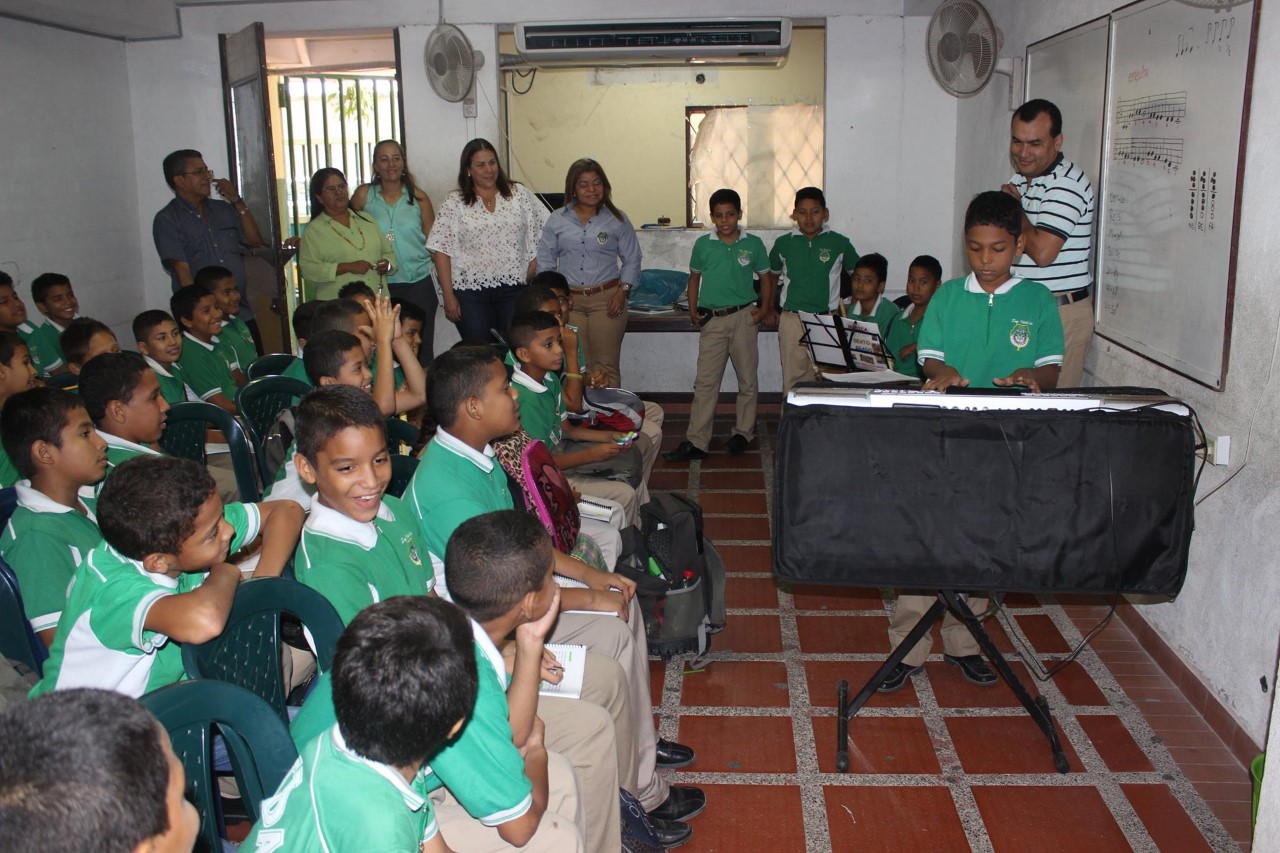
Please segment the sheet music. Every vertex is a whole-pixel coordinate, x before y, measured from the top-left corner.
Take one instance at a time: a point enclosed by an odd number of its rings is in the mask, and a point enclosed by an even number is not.
[[[849,347],[849,353],[855,369],[866,371],[888,371],[886,352],[878,327],[875,323],[824,314],[815,314],[801,311],[799,315],[805,332],[802,342],[808,345],[815,363],[847,369],[846,353],[841,344],[839,331],[835,324],[839,320]]]

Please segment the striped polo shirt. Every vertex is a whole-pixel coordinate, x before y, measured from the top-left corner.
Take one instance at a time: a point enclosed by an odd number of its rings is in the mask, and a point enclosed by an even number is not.
[[[1073,291],[1091,285],[1090,254],[1092,245],[1095,203],[1092,185],[1083,170],[1060,155],[1048,171],[1032,179],[1015,173],[1009,182],[1022,194],[1022,205],[1027,216],[1037,229],[1043,229],[1062,237],[1065,241],[1054,261],[1046,267],[1038,267],[1026,253],[1013,265],[1012,274],[1040,282],[1056,293]]]

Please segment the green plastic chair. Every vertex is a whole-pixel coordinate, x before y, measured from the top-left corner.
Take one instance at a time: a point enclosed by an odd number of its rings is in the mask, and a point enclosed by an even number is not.
[[[257,452],[260,466],[264,465],[262,446],[276,418],[281,411],[297,403],[300,398],[313,389],[310,385],[292,377],[278,376],[266,376],[249,382],[238,390],[236,397],[237,408],[248,425],[250,436]],[[261,470],[263,478],[266,483],[266,471]]]
[[[0,557],[0,656],[23,664],[38,676],[43,675],[43,662],[48,658],[48,650],[32,629],[26,614],[16,574],[4,559]],[[14,487],[0,489],[0,530],[7,524],[17,505],[17,495]]]
[[[270,353],[256,359],[249,365],[245,374],[247,379],[252,380],[270,376],[281,375],[298,358],[290,353]]]
[[[232,466],[242,503],[255,503],[261,500],[255,451],[244,425],[229,413],[215,405],[200,400],[176,403],[168,410],[166,426],[161,441],[162,449],[170,455],[194,460],[203,465],[207,465],[206,442],[206,428],[212,427],[221,431],[229,443]]]
[[[222,635],[203,644],[184,644],[182,648],[184,667],[189,677],[227,682],[248,690],[266,702],[287,725],[286,690],[281,664],[282,652],[281,628],[282,617],[287,614],[304,625],[316,655],[318,672],[330,670],[338,639],[344,629],[343,623],[331,604],[322,594],[293,580],[281,577],[249,580],[240,584]]]
[[[392,476],[385,493],[397,498],[402,498],[417,468],[419,461],[416,457],[399,454],[394,454],[390,456]]]
[[[400,453],[400,446],[405,445],[411,450],[415,445],[419,436],[419,429],[407,421],[392,417],[386,419],[386,431],[388,443],[393,453]]]
[[[200,831],[195,850],[221,853],[226,835],[221,799],[213,767],[213,741],[216,733],[225,740],[242,801],[252,820],[260,819],[262,801],[274,793],[298,757],[287,726],[263,700],[241,687],[213,680],[196,680],[169,685],[142,696],[140,700],[168,732],[175,753],[184,766],[190,793],[200,816]]]

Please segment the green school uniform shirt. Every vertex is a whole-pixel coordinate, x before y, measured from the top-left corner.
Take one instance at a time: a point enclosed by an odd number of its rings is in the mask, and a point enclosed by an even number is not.
[[[220,393],[229,400],[235,400],[237,387],[231,373],[231,367],[218,347],[219,339],[215,336],[210,343],[206,343],[184,332],[184,342],[180,359],[180,363],[186,375],[187,382],[200,400],[207,400],[213,396]]]
[[[512,375],[512,385],[516,389],[520,405],[520,419],[522,428],[533,438],[542,441],[549,448],[554,448],[562,438],[562,422],[567,416],[559,374],[548,372],[541,382],[526,374],[520,366],[516,366]]]
[[[180,362],[174,362],[166,367],[148,356],[143,356],[148,364],[155,372],[161,388],[162,397],[171,405],[180,402],[199,399],[197,394],[187,385],[185,371]]]
[[[299,757],[273,796],[262,802],[261,817],[239,849],[261,853],[272,851],[401,851],[411,853],[438,834],[438,827],[425,784],[425,774],[420,771],[411,784],[393,767],[364,758],[346,745],[337,724],[299,749]]]
[[[769,256],[762,240],[758,237],[740,230],[737,239],[732,243],[726,243],[715,234],[705,234],[697,239],[691,253],[690,270],[701,275],[698,293],[698,307],[715,309],[739,306],[754,302],[757,298],[753,283],[755,275],[768,272],[770,268]]]
[[[21,475],[16,468],[1,444],[0,446],[0,488],[6,488],[12,486],[21,479]]]
[[[317,501],[313,502],[295,554],[295,573],[298,581],[318,591],[328,599],[344,622],[348,623],[365,607],[394,596],[427,594],[435,584],[429,559],[424,551],[422,532],[416,516],[397,497],[385,496],[374,521],[366,523],[359,522]]]
[[[309,386],[313,384],[308,376],[306,372],[304,363],[302,358],[298,357],[285,369],[281,375],[297,379],[305,383]]]
[[[219,338],[224,347],[224,351],[229,350],[234,354],[234,359],[240,370],[247,375],[249,365],[260,356],[248,326],[236,316],[232,316],[225,319]]]
[[[915,377],[921,376],[920,366],[914,353],[900,359],[899,354],[903,348],[913,343],[918,343],[918,335],[923,318],[914,322],[913,311],[915,305],[908,305],[889,326],[889,330],[885,341],[889,356],[893,359],[893,369],[900,374]]]
[[[154,449],[135,443],[114,435],[98,430],[98,435],[108,444],[106,453],[108,462],[106,475],[103,480],[94,486],[94,498],[97,498],[114,468],[125,461],[134,457],[146,455],[157,456],[162,454]]]
[[[781,305],[784,310],[823,313],[836,310],[840,302],[840,271],[852,272],[859,256],[848,237],[825,228],[811,240],[798,230],[793,230],[777,238],[769,254],[771,271],[782,278]]]
[[[898,317],[901,311],[893,302],[881,296],[869,318],[861,314],[861,304],[856,300],[850,300],[848,318],[874,322],[877,326],[882,338],[887,340],[888,330]]]
[[[44,322],[28,322],[18,326],[17,331],[19,335],[27,345],[32,363],[39,375],[46,376],[66,363],[60,343],[60,329],[48,320]]]
[[[1033,368],[1062,363],[1064,348],[1062,327],[1055,298],[1040,282],[1014,277],[989,294],[982,290],[975,277],[971,275],[945,282],[931,299],[929,309],[921,323],[918,339],[918,361],[922,366],[926,358],[936,359],[954,368],[975,387],[994,387],[993,378],[1002,378],[1021,368]]]
[[[101,539],[76,570],[42,678],[29,693],[32,697],[55,690],[85,687],[112,690],[134,697],[185,678],[179,645],[163,634],[144,628],[149,609],[161,598],[191,591],[203,582],[204,574],[196,572],[184,573],[176,579],[146,571],[140,561],[125,557]],[[234,503],[224,506],[224,518],[235,530],[228,552],[233,553],[257,536],[261,525],[256,505]]]
[[[33,630],[37,632],[56,627],[67,599],[68,587],[77,567],[101,539],[93,509],[85,500],[79,500],[85,514],[57,502],[32,487],[29,481],[23,480],[15,484],[18,504],[0,537],[0,553],[12,568],[18,579],[27,618]]]
[[[506,694],[509,681],[500,653],[478,623],[472,620],[478,679],[477,698],[472,712],[460,733],[428,761],[425,782],[428,792],[444,786],[471,816],[486,826],[497,826],[520,817],[532,806],[532,785],[524,773],[523,761],[513,743]],[[289,728],[296,744],[305,744],[335,724],[330,678],[327,672],[318,681],[315,689]]]

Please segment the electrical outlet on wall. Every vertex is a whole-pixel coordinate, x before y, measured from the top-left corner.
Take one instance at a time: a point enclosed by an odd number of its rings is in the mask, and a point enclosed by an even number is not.
[[[1218,436],[1205,432],[1206,444],[1206,460],[1211,464],[1218,466],[1225,466],[1229,464],[1231,441],[1230,436]]]

